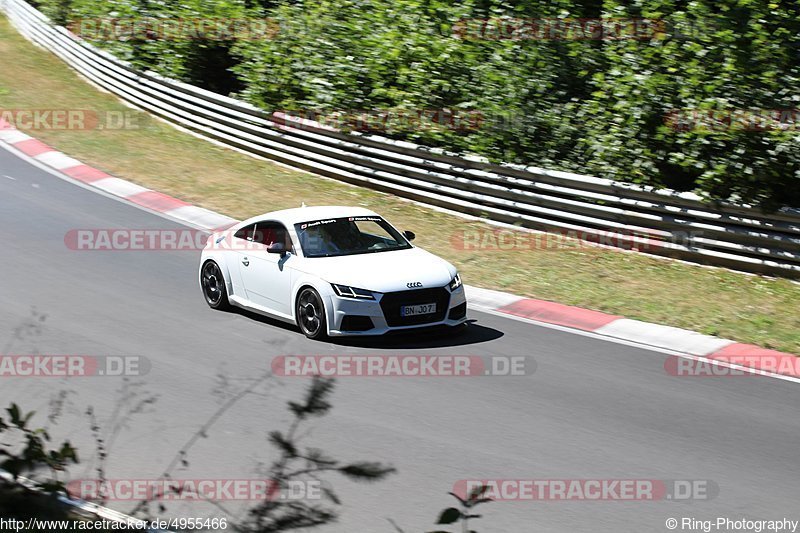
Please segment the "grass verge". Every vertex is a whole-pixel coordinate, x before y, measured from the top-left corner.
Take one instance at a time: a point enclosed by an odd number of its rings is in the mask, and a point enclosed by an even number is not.
[[[719,269],[709,269],[632,253],[570,245],[533,250],[526,246],[500,249],[490,241],[475,249],[463,249],[464,235],[476,235],[495,229],[490,225],[431,210],[396,197],[343,184],[253,158],[205,142],[133,110],[139,129],[105,130],[39,130],[27,132],[77,159],[123,178],[240,219],[269,210],[307,205],[358,205],[374,209],[401,228],[417,232],[417,244],[447,258],[459,268],[466,283],[603,311],[641,320],[679,327],[800,354],[800,285],[785,280],[751,276]],[[83,81],[56,57],[36,47],[19,35],[4,17],[0,17],[0,109],[86,109],[98,113],[131,111],[116,99]]]

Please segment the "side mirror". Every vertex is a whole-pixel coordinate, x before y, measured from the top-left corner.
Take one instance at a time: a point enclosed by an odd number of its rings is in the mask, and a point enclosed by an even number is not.
[[[274,242],[267,247],[267,252],[270,253],[280,254],[283,257],[286,253],[286,249],[284,243],[278,242]]]
[[[403,231],[402,234],[408,241],[412,241],[414,240],[416,236],[414,232],[410,231]]]

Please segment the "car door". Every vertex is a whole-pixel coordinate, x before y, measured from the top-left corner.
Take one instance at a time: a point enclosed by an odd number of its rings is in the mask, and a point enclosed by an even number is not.
[[[230,243],[220,245],[220,247],[229,246],[229,249],[224,251],[233,289],[233,295],[243,299],[247,299],[247,295],[242,281],[240,269],[240,263],[242,259],[242,255],[248,255],[243,252],[249,252],[253,247],[253,238],[255,230],[255,224],[250,224],[237,230],[233,236],[226,235],[224,238],[230,238]],[[218,245],[222,239],[218,241]]]
[[[272,221],[257,222],[252,237],[252,244],[251,249],[239,250],[239,269],[248,300],[254,304],[284,315],[291,315],[291,292],[292,262],[297,259],[294,254],[291,239],[286,229],[282,224]],[[284,243],[287,250],[286,254],[268,253],[267,246],[277,242]]]

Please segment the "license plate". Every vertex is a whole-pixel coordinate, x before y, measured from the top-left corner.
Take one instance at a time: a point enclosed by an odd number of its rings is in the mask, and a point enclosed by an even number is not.
[[[423,304],[407,306],[401,306],[401,316],[413,316],[431,314],[435,313],[437,309],[437,303],[431,303],[427,304]]]

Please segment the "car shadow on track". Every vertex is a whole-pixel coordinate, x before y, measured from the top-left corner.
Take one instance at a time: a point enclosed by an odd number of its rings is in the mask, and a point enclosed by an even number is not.
[[[500,338],[505,334],[498,330],[478,324],[476,320],[471,319],[463,326],[456,328],[452,328],[429,330],[412,330],[407,333],[386,335],[375,337],[336,337],[330,338],[324,341],[335,345],[376,349],[394,350],[399,349],[424,349],[462,346],[482,343],[492,341]],[[302,335],[298,327],[288,323],[239,308],[232,308],[226,312],[239,315],[258,322]]]

